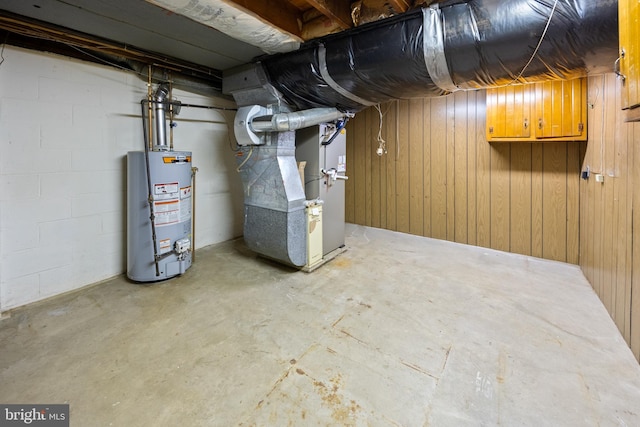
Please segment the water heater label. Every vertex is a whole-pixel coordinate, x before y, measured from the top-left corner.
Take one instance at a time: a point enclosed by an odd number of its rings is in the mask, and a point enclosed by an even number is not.
[[[166,196],[161,198],[166,198],[167,195],[171,198],[176,197],[179,190],[179,183],[175,182],[176,183],[163,183],[154,185],[154,194],[157,196]]]
[[[180,189],[180,222],[187,221],[191,219],[191,190],[192,190],[191,186],[187,186],[189,187],[184,187]]]
[[[169,239],[164,239],[159,241],[159,250],[160,254],[163,254],[171,251],[171,240]]]
[[[191,186],[187,186],[189,187],[184,187],[180,189],[180,197],[181,199],[190,198],[191,196]]]
[[[155,224],[157,226],[167,225],[177,223],[180,221],[180,200],[169,200],[167,201],[158,201],[154,202]]]

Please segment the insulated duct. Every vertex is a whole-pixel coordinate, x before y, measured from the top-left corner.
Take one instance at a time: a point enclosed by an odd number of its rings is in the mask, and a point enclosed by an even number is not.
[[[617,2],[613,0],[478,0],[460,1],[452,0],[430,7],[369,24],[306,44],[297,51],[265,57],[261,61],[224,72],[223,92],[234,96],[239,109],[235,127],[255,137],[241,148],[238,160],[245,189],[245,240],[251,248],[264,255],[298,266],[303,265],[302,243],[306,237],[302,217],[304,194],[294,171],[292,132],[275,132],[269,135],[270,141],[255,135],[256,131],[279,129],[272,117],[261,119],[269,109],[286,112],[328,107],[352,113],[371,105],[391,100],[443,95],[458,90],[480,88],[546,79],[566,79],[580,76],[599,67],[611,67],[617,55]]]
[[[257,47],[268,53],[285,52],[297,49],[300,44],[300,38],[288,32],[266,24],[258,17],[251,13],[241,6],[225,0],[145,0],[179,15],[185,16],[193,20],[222,32],[234,38]]]
[[[578,77],[599,67],[610,67],[617,56],[617,0],[454,0],[366,25],[309,43],[296,51],[267,57],[255,65],[257,75],[266,74],[263,99],[279,92],[292,107],[299,109],[322,107],[335,107],[343,111],[358,111],[367,106],[394,99],[437,96],[461,89],[472,89],[545,79],[562,79]],[[251,104],[241,87],[226,88],[242,106]],[[232,80],[236,72],[232,70],[224,75]]]

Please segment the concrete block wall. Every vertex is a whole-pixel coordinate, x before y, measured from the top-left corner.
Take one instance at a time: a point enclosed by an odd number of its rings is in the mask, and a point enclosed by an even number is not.
[[[146,96],[146,83],[131,73],[58,56],[6,46],[0,74],[0,312],[91,284],[125,272],[126,268],[126,152],[143,149],[139,101]],[[210,109],[183,108],[177,119],[178,126],[174,131],[175,149],[193,151],[193,165],[198,167],[196,194],[196,248],[237,237],[242,234],[242,189],[230,144],[227,124],[232,118],[232,114]],[[209,98],[176,89],[173,95],[185,103],[233,108],[231,101],[219,98]]]

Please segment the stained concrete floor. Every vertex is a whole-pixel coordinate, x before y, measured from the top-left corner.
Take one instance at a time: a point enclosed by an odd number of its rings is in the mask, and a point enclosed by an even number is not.
[[[200,250],[195,265],[182,277],[148,286],[133,285],[122,277],[16,311],[0,323],[0,403],[70,403],[71,426],[381,425],[430,426],[640,426],[640,368],[591,288],[576,266],[351,225],[347,229],[348,251],[312,274],[293,271],[256,257],[238,240]]]

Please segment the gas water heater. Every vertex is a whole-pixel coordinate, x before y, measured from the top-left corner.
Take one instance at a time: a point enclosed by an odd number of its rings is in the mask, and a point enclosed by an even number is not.
[[[147,282],[163,280],[182,274],[191,266],[192,258],[191,248],[192,226],[192,153],[184,151],[172,151],[166,143],[166,125],[164,104],[168,93],[167,85],[161,85],[156,92],[153,99],[156,127],[155,138],[156,142],[150,151],[147,144],[148,134],[145,125],[145,151],[130,151],[127,156],[127,273],[129,279],[138,282]],[[144,102],[143,100],[143,123],[146,122]]]

